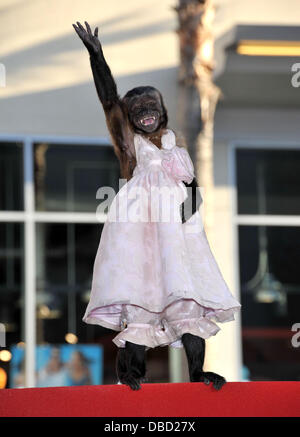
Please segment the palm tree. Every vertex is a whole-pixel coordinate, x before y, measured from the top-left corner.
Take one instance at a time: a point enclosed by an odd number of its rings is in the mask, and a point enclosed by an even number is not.
[[[208,238],[213,228],[213,188],[214,184],[213,173],[213,139],[214,117],[216,105],[221,93],[219,88],[213,83],[212,78],[214,66],[214,46],[213,23],[215,15],[215,8],[212,0],[179,0],[176,8],[179,25],[177,32],[179,37],[180,51],[179,84],[179,96],[178,119],[180,127],[186,139],[191,156],[195,164],[195,171],[199,187],[203,190],[204,200],[204,225]]]

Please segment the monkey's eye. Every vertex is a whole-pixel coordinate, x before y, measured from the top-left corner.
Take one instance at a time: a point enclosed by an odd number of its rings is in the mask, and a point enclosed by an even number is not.
[[[133,111],[134,112],[138,110],[139,108],[140,110],[140,105],[136,104],[134,104],[133,106],[132,104],[131,111]]]

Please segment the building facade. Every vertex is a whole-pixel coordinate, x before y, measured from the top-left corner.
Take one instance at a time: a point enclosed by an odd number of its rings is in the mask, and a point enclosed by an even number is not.
[[[114,382],[114,356],[116,351],[111,342],[113,333],[97,327],[84,325],[81,320],[88,299],[94,259],[106,214],[95,214],[98,205],[97,188],[107,184],[118,190],[119,168],[110,143],[102,109],[98,102],[86,51],[74,31],[71,23],[88,21],[93,27],[98,26],[105,55],[115,77],[120,95],[138,85],[153,85],[161,90],[169,113],[170,127],[177,128],[177,73],[179,58],[176,15],[171,0],[140,2],[133,0],[127,2],[71,1],[58,2],[9,0],[1,2],[0,103],[0,322],[5,326],[7,349],[14,345],[27,350],[25,361],[17,363],[24,378],[18,386],[35,385],[35,346],[70,343],[101,344],[104,350],[104,383]],[[296,364],[300,351],[291,345],[292,325],[296,323],[299,300],[299,210],[300,160],[298,90],[292,83],[293,65],[297,63],[297,0],[272,1],[218,0],[216,4],[216,58],[215,81],[223,93],[215,118],[214,167],[215,198],[214,235],[210,243],[225,280],[243,305],[241,315],[236,322],[224,325],[216,337],[208,341],[208,366],[224,375],[229,380],[254,379],[298,379]],[[149,352],[150,373],[155,381],[187,380],[184,355],[172,352],[168,363],[168,348]],[[2,360],[0,365],[9,372],[10,362]]]

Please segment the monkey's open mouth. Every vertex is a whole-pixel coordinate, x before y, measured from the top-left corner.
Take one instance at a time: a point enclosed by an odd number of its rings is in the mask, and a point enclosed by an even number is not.
[[[145,126],[147,126],[151,125],[155,123],[156,117],[152,116],[147,116],[140,120],[141,124]]]

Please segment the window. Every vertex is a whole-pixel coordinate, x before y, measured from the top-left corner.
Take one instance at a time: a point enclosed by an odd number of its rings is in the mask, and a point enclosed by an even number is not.
[[[79,342],[87,342],[89,326],[81,322],[89,298],[92,276],[93,265],[99,242],[103,225],[99,224],[83,223],[38,223],[36,231],[37,239],[37,335],[38,343],[64,343],[66,333],[74,333],[78,338]]]
[[[300,150],[280,148],[237,148],[235,153],[236,163],[237,198],[237,215],[236,220],[238,228],[240,280],[242,315],[243,360],[251,380],[300,380],[299,359],[299,351],[293,346],[291,341],[293,334],[291,330],[293,324],[299,322],[300,294],[300,275],[299,271],[300,257],[300,204],[299,200],[300,188]]]
[[[97,205],[96,192],[99,187],[106,186],[112,187],[116,192],[118,191],[119,165],[110,146],[97,147],[86,145],[78,145],[50,144],[41,142],[34,145],[35,172],[35,191],[36,209],[39,211],[61,211],[84,212],[95,212]]]
[[[0,322],[5,325],[6,335],[6,343],[18,343],[22,337],[23,326],[22,323],[22,310],[24,302],[23,296],[24,278],[23,266],[24,264],[24,227],[22,223],[4,222],[0,222],[0,310]]]
[[[299,200],[300,186],[300,150],[267,150],[239,149],[236,156],[237,160],[238,210],[238,214],[261,214],[284,215],[300,215],[300,204]]]
[[[21,143],[8,143],[0,143],[0,211],[19,211],[24,209],[23,201],[23,149]]]
[[[31,383],[39,386],[105,383],[115,382],[114,362],[115,356],[110,353],[111,340],[115,333],[104,328],[83,324],[82,319],[89,297],[93,265],[105,218],[95,214],[100,201],[96,197],[97,189],[103,186],[110,186],[117,192],[119,188],[119,164],[111,146],[92,140],[82,143],[60,139],[51,142],[33,138],[25,138],[0,142],[0,322],[5,325],[6,348],[12,352],[11,362],[0,362],[1,367],[8,373],[8,387],[25,387],[25,366],[30,367]],[[81,379],[71,372],[72,366],[83,370]],[[36,340],[31,334],[36,331]]]

